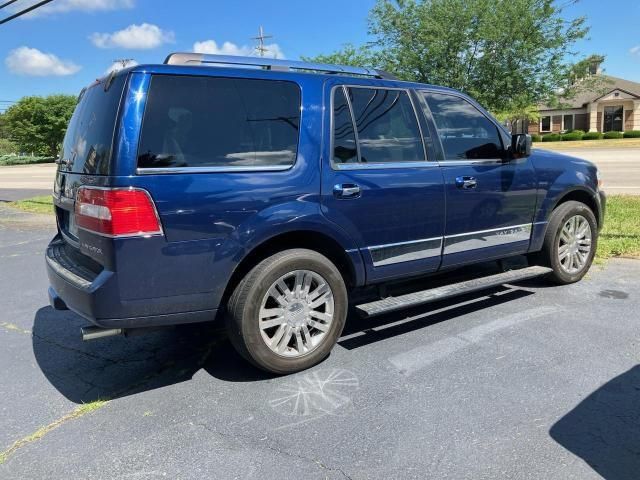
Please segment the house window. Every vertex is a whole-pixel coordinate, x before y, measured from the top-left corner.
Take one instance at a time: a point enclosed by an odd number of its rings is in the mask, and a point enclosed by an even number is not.
[[[550,132],[551,130],[551,116],[542,116],[540,120],[540,131],[543,132]]]
[[[568,115],[563,115],[563,130],[568,131],[573,130],[574,128],[574,115],[572,114],[566,114]]]
[[[617,106],[604,106],[603,125],[603,132],[614,131],[623,131],[623,116],[624,110],[622,105]]]

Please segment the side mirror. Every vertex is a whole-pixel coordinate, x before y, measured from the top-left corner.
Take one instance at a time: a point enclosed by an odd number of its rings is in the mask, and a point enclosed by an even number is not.
[[[511,151],[511,158],[515,159],[528,157],[531,153],[532,139],[530,135],[526,134],[512,134]]]

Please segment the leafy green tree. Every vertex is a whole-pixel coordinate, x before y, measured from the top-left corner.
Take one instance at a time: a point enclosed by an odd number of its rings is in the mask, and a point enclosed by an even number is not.
[[[24,97],[15,104],[8,108],[4,116],[9,139],[15,143],[23,151],[40,155],[54,156],[58,154],[68,124],[76,104],[76,97],[68,95],[52,95],[44,97],[34,96]]]
[[[560,88],[564,95],[571,95],[574,88],[571,82],[572,65],[565,60],[576,53],[571,50],[576,41],[584,37],[588,31],[584,17],[567,19],[563,13],[566,5],[574,2],[570,0],[562,5],[553,0],[379,0],[369,14],[369,31],[373,41],[360,47],[349,45],[334,54],[320,56],[309,60],[328,61],[365,62],[393,73],[403,79],[448,86],[467,92],[493,112],[516,112],[526,110],[541,101],[547,101],[557,95]]]

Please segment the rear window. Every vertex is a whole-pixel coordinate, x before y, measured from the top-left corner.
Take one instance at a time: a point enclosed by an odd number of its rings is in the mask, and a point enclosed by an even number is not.
[[[61,159],[66,162],[70,162],[68,170],[78,173],[108,175],[111,157],[113,138],[117,114],[125,81],[127,75],[121,75],[114,78],[106,92],[104,82],[93,85],[82,94],[69,123],[62,147]]]
[[[138,152],[138,168],[220,167],[247,167],[290,166],[296,159],[300,118],[300,88],[292,82],[266,80],[158,75],[152,78],[144,116]]]

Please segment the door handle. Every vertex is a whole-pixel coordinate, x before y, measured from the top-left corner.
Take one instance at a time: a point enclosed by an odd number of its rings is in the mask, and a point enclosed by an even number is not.
[[[337,198],[347,199],[352,198],[356,198],[360,197],[361,193],[360,185],[355,184],[338,184],[334,185],[333,192],[334,196]]]
[[[471,189],[476,188],[477,184],[477,181],[475,177],[469,176],[458,176],[460,177],[456,177],[455,182],[457,188],[466,189]]]

